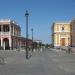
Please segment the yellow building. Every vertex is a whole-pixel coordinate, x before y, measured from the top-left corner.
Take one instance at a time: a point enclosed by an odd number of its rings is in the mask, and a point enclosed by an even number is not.
[[[55,48],[56,47],[66,46],[70,45],[70,22],[64,23],[66,22],[59,22],[57,23],[53,23],[52,28],[52,39],[53,41],[52,42]]]

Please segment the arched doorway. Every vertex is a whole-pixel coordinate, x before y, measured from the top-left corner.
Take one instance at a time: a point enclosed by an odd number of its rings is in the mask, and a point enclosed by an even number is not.
[[[9,46],[9,42],[8,38],[4,38],[3,41],[3,49],[5,50],[9,50],[10,49]]]

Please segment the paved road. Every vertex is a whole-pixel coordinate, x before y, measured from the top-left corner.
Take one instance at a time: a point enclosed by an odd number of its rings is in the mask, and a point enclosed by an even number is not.
[[[75,75],[75,54],[67,54],[63,52],[58,52],[51,50],[43,50],[45,51],[40,52],[42,51],[37,51],[33,53],[31,57],[27,60],[25,58],[25,52],[17,52],[16,55],[14,55],[10,57],[9,56],[6,60],[6,64],[0,65],[0,75]]]

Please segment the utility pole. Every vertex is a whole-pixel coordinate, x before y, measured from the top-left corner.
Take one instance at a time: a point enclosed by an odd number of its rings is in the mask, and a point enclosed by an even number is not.
[[[26,59],[28,59],[28,18],[29,14],[27,10],[25,14],[26,18]]]
[[[31,29],[32,33],[32,53],[33,51],[33,28]]]

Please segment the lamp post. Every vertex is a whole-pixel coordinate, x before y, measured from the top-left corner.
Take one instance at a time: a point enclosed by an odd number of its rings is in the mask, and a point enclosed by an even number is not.
[[[33,28],[31,29],[32,33],[32,53],[33,51]]]
[[[26,18],[26,59],[28,59],[28,18],[29,14],[27,10],[25,14]]]

